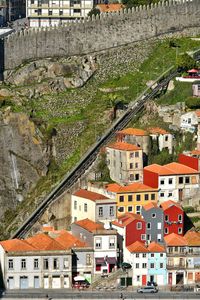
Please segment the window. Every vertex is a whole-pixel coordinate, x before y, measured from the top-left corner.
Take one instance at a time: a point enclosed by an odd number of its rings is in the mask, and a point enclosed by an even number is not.
[[[110,216],[114,216],[114,207],[112,206],[110,206],[110,208],[109,212]]]
[[[135,152],[135,157],[139,157],[139,152]]]
[[[136,263],[136,268],[139,268],[139,263]]]
[[[179,184],[183,184],[183,177],[179,177]]]
[[[98,216],[101,217],[103,216],[103,207],[99,207]]]
[[[31,0],[31,4],[34,4],[34,0]]]
[[[142,268],[147,268],[147,264],[146,263],[142,263]]]
[[[136,195],[136,201],[140,201],[141,199],[141,195]]]
[[[138,181],[139,179],[139,174],[135,174],[135,180]]]
[[[150,241],[151,241],[151,234],[147,234],[147,240]]]
[[[130,174],[130,181],[134,181],[134,174]]]
[[[169,178],[168,182],[169,184],[173,184],[173,179],[171,178]]]
[[[132,200],[132,195],[128,195],[128,202],[131,202]]]
[[[120,162],[120,166],[122,169],[123,165],[122,162]],[[120,154],[121,154],[121,153],[120,152]]]
[[[119,199],[120,202],[124,202],[124,196],[120,196]]]
[[[60,17],[61,16],[63,15],[63,11],[61,9],[59,12]]]
[[[91,255],[90,254],[86,254],[86,265],[91,265],[92,261],[91,259]]]
[[[128,212],[132,212],[133,211],[133,207],[132,206],[128,206]]]
[[[26,259],[21,259],[21,268],[22,270],[26,269]]]
[[[188,184],[190,183],[190,177],[185,177],[185,183]]]
[[[165,136],[165,141],[168,141],[168,135]]]
[[[38,15],[41,15],[42,14],[42,10],[40,9],[38,9]]]
[[[178,234],[182,234],[182,228],[180,226],[178,229]]]
[[[78,209],[77,208],[77,201],[75,199],[74,204],[74,210]]]
[[[165,234],[168,234],[169,232],[168,228],[165,228],[164,232],[165,230]]]
[[[164,185],[165,182],[163,178],[160,182],[160,185]]]
[[[161,242],[161,238],[162,238],[161,234],[157,234],[157,241],[160,242]]]
[[[147,194],[145,194],[145,199],[146,201],[149,200],[149,195]]]
[[[138,230],[142,229],[142,223],[141,222],[137,222],[137,226],[136,224],[137,231]]]
[[[77,217],[74,217],[74,222],[78,221],[77,220]]]
[[[168,197],[172,197],[173,193],[172,195],[172,192],[169,192],[168,195]]]
[[[53,13],[52,10],[49,10],[49,16],[52,16]]]
[[[81,11],[81,9],[74,9],[74,13],[80,13]]]
[[[69,259],[68,258],[64,258],[63,263],[63,267],[64,269],[68,269],[69,267]]]
[[[139,253],[136,253],[136,258],[139,258]]]
[[[154,268],[154,263],[150,263],[150,268]]]
[[[144,234],[141,235],[141,240],[146,240],[146,235]]]
[[[160,231],[161,227],[161,222],[158,222],[157,225],[157,229],[159,229]]]
[[[130,163],[130,169],[133,169],[133,163]]]
[[[155,200],[155,194],[151,194],[151,200]]]
[[[138,163],[135,163],[135,167],[137,170],[138,166]]]
[[[164,193],[160,193],[160,197],[164,197]]]
[[[156,218],[156,213],[152,213],[152,218]]]
[[[163,263],[160,263],[160,267],[161,269],[165,266],[164,265]]]
[[[34,269],[39,269],[39,260],[38,259],[34,259]]]
[[[8,262],[8,269],[11,270],[15,267],[14,266],[13,259],[9,259]]]
[[[130,153],[130,158],[134,158],[134,153]]]
[[[110,249],[114,249],[115,247],[115,238],[110,238],[109,241],[109,247]]]
[[[45,258],[43,261],[43,266],[44,270],[48,270],[49,268],[49,263],[48,258]]]
[[[124,207],[122,206],[118,208],[119,213],[120,212],[124,212]]]
[[[59,262],[58,258],[54,258],[53,261],[53,268],[54,270],[58,270],[59,268]]]
[[[165,221],[169,221],[169,216],[167,215],[165,215]]]
[[[143,253],[142,257],[145,258],[146,258],[146,253]]]
[[[84,203],[84,212],[87,212],[87,203]]]
[[[151,253],[151,257],[154,257],[154,253]]]
[[[101,249],[101,239],[99,238],[98,237],[95,241],[95,246],[97,249]]]
[[[119,177],[121,180],[122,178],[122,174],[120,172]]]
[[[137,275],[137,281],[140,281],[140,275]]]
[[[163,257],[164,256],[162,252],[160,255],[160,257]]]
[[[151,229],[151,223],[147,223],[147,229]]]
[[[136,214],[140,214],[141,212],[141,206],[136,206]]]
[[[178,221],[182,222],[182,215],[178,215]]]

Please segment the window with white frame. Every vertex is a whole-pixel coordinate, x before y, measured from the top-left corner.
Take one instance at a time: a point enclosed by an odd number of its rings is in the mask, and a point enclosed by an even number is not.
[[[169,216],[167,215],[165,215],[165,221],[169,221]]]
[[[112,206],[110,206],[109,213],[110,216],[114,216],[114,207]]]
[[[164,266],[164,264],[162,263],[160,263],[160,268],[161,270]]]
[[[182,234],[182,228],[180,226],[178,229],[178,234]]]
[[[99,207],[98,211],[98,215],[99,217],[103,217],[103,207]]]
[[[110,238],[109,239],[109,249],[114,249],[115,247],[115,239],[116,238],[112,237]]]
[[[74,210],[78,209],[77,208],[77,201],[75,199],[74,204]]]
[[[22,270],[26,269],[26,259],[21,259],[21,268]]]
[[[48,258],[44,258],[43,261],[43,266],[44,270],[48,270],[49,268],[49,262]]]
[[[86,265],[91,265],[92,264],[91,255],[92,254],[86,254]]]
[[[152,213],[152,218],[156,218],[156,213]]]
[[[64,258],[63,261],[63,267],[64,269],[68,269],[69,267],[69,259],[68,258]]]
[[[95,248],[97,249],[101,249],[102,242],[101,238],[96,238],[95,241]]]
[[[84,212],[87,212],[87,203],[84,203]]]
[[[173,179],[171,178],[168,179],[168,184],[173,184]]]
[[[151,269],[154,268],[154,263],[150,263],[150,267]]]
[[[59,259],[57,258],[53,258],[53,268],[54,270],[58,270],[59,268]]]
[[[147,264],[146,263],[142,263],[142,268],[147,268]]]
[[[135,267],[138,269],[139,269],[139,263],[136,263]]]
[[[146,240],[146,234],[142,234],[141,236],[141,240]]]
[[[147,229],[151,229],[151,223],[149,221],[146,226],[147,226]]]
[[[140,255],[138,254],[140,253],[136,253],[136,258],[139,258]]]
[[[182,222],[182,215],[178,215],[178,221]]]
[[[146,253],[143,253],[142,256],[144,258],[146,258]]]
[[[120,207],[118,207],[118,211],[120,212],[124,212],[124,207],[122,206]]]
[[[165,182],[164,179],[161,179],[160,181],[160,185],[164,185]]]
[[[140,275],[137,275],[137,282],[141,281],[140,280]]]
[[[133,211],[133,207],[132,206],[128,206],[128,212],[132,212]]]
[[[151,253],[151,257],[154,257],[154,253]]]
[[[164,193],[162,191],[160,194],[160,197],[164,197]]]
[[[39,269],[39,259],[34,259],[34,267],[35,271],[37,269]]]
[[[136,214],[140,214],[141,212],[141,206],[136,206]]]
[[[141,230],[142,228],[142,223],[141,222],[137,222],[137,225],[136,226],[137,230]]]
[[[161,234],[157,234],[157,241],[160,242],[162,237]]]
[[[164,232],[165,230],[165,234],[168,234],[169,232],[168,228],[165,228]]]
[[[157,225],[157,229],[160,230],[162,225],[161,222],[158,222]]]
[[[9,259],[8,262],[8,268],[9,270],[13,270],[14,268],[14,263],[13,259]]]

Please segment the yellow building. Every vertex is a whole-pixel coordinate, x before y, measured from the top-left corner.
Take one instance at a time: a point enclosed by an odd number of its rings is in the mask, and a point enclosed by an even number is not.
[[[135,213],[140,215],[142,206],[147,204],[150,202],[158,203],[158,189],[154,188],[148,186],[138,182],[127,186],[119,186],[121,185],[115,183],[107,185],[106,189],[107,189],[108,193],[117,195],[116,196],[117,206],[117,217],[127,212]]]

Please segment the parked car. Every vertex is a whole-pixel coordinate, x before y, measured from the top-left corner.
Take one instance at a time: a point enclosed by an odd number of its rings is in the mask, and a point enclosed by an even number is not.
[[[123,270],[130,269],[132,268],[131,264],[124,262],[121,264],[121,267]]]
[[[146,286],[142,287],[138,289],[137,290],[138,293],[157,293],[158,291],[158,289],[156,287],[152,286]]]

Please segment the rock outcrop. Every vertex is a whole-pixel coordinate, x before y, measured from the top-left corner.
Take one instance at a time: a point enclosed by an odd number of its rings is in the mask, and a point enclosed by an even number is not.
[[[1,216],[10,208],[13,210],[18,204],[36,184],[40,177],[46,175],[50,152],[44,144],[43,144],[40,132],[24,113],[11,113],[9,107],[0,114],[0,142],[1,146],[0,159],[0,208],[1,206],[0,215]]]

